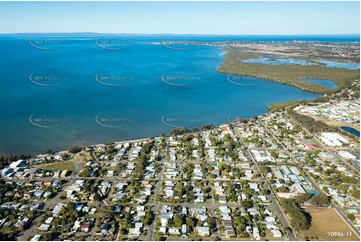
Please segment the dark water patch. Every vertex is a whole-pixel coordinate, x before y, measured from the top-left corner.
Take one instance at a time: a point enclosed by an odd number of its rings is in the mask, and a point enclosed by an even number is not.
[[[354,135],[358,137],[360,137],[360,131],[351,127],[345,126],[341,126],[340,128],[344,131]]]

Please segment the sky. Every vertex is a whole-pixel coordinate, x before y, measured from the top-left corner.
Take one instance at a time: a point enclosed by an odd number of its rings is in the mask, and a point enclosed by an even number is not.
[[[276,35],[299,34],[360,34],[360,2],[0,2],[0,33],[23,33],[86,32],[109,33],[178,34],[193,34]]]

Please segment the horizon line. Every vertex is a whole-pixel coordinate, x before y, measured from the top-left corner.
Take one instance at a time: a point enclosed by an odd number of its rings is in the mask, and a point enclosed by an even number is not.
[[[89,32],[85,31],[83,32],[22,32],[4,33],[0,33],[0,35],[21,34],[110,34],[131,35],[203,35],[226,36],[278,36],[291,36],[295,35],[308,36],[342,36],[349,35],[360,36],[360,33],[336,33],[330,34],[332,33],[322,34],[308,34],[304,33],[292,34],[210,34],[212,33],[207,34],[187,33],[181,33],[183,34],[177,33],[137,33],[105,32]]]

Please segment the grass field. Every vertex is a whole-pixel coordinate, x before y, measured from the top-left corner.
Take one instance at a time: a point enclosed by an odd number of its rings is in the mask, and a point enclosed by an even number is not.
[[[91,156],[88,154],[84,154],[81,153],[77,154],[73,157],[75,158],[77,162],[82,162],[84,163],[90,160],[92,160]]]
[[[359,241],[358,237],[354,234],[350,227],[344,222],[334,209],[330,208],[306,208],[306,211],[310,213],[312,217],[312,226],[308,230],[303,233],[303,239],[306,239],[306,235],[310,240],[316,240],[347,241]],[[330,232],[343,232],[345,235],[335,236],[330,236]]]
[[[34,167],[39,168],[51,170],[66,170],[73,171],[75,170],[75,166],[73,162],[69,161],[64,161],[66,162],[59,162],[48,164],[43,164],[34,166]]]
[[[336,120],[326,119],[322,117],[311,115],[308,114],[308,115],[316,120],[322,121],[323,122],[330,126],[337,126],[335,127],[344,126],[348,126],[358,130],[360,130],[360,128],[359,124],[354,124],[338,121]]]

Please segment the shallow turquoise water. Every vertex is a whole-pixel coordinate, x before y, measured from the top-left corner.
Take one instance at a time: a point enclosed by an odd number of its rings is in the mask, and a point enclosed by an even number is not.
[[[261,57],[263,58],[254,59],[250,59],[242,60],[242,62],[246,63],[255,64],[274,65],[300,65],[305,66],[316,65],[313,63],[309,62],[305,60],[290,58],[273,58]]]
[[[352,63],[340,62],[324,60],[319,60],[319,62],[324,64],[328,67],[333,68],[341,68],[345,69],[356,70],[360,69],[360,65],[356,63]]]
[[[308,193],[312,196],[313,196],[317,195],[317,191],[313,190],[307,190]]]

